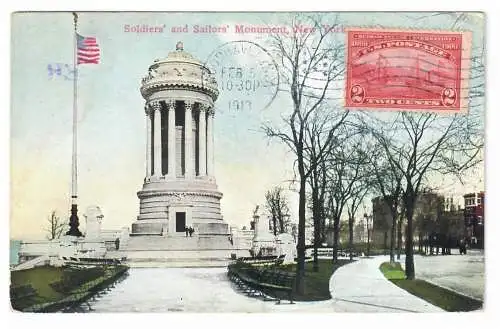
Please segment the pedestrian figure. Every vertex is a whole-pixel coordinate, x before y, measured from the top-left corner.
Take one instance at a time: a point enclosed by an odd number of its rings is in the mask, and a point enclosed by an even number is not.
[[[186,225],[185,230],[186,237],[188,237],[189,231],[188,227]]]
[[[194,229],[191,227],[189,227],[189,236],[192,237],[193,232],[194,234]]]
[[[466,248],[465,239],[462,238],[459,243],[459,249],[460,255],[465,254],[466,254]]]

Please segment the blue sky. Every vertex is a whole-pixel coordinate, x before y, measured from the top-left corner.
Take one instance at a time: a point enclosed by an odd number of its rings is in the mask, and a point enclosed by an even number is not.
[[[183,41],[185,50],[203,62],[214,49],[227,42],[243,39],[265,44],[265,36],[232,34],[233,24],[283,24],[283,14],[244,13],[80,13],[78,33],[85,36],[95,36],[101,48],[101,64],[81,66],[79,86],[79,190],[80,218],[86,207],[96,203],[104,210],[104,228],[118,228],[131,225],[138,213],[138,201],[136,193],[141,188],[145,170],[145,127],[144,100],[139,91],[140,82],[153,60],[167,56],[179,40]],[[71,13],[16,13],[12,17],[11,172],[11,237],[43,237],[42,232],[47,217],[53,208],[66,218],[69,210],[71,175],[71,128],[73,83],[60,77],[49,78],[47,65],[57,63],[73,63],[73,18]],[[224,219],[230,224],[239,226],[248,225],[255,204],[263,204],[265,191],[292,177],[291,154],[278,142],[269,142],[259,130],[263,120],[276,121],[289,104],[289,96],[280,93],[268,109],[234,112],[225,111],[227,95],[222,94],[216,106],[215,131],[215,174],[219,188],[224,195],[222,205]],[[405,15],[400,13],[343,13],[339,17],[343,26],[364,26],[430,29],[450,29],[456,17],[445,15],[434,16],[430,13]],[[230,33],[171,33],[171,27],[181,27],[187,24],[190,28],[194,25],[230,26]],[[479,47],[483,39],[484,17],[474,13],[461,27],[473,31],[473,47]],[[134,25],[166,26],[163,33],[140,33],[124,32],[125,24]],[[463,192],[453,184],[447,187],[449,193],[459,195]],[[293,210],[297,197],[290,192]],[[253,99],[258,104],[257,94]]]

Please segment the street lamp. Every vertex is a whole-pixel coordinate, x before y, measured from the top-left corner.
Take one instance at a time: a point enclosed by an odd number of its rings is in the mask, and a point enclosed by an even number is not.
[[[370,232],[371,228],[373,225],[373,216],[371,215],[367,215],[365,212],[363,217],[364,217],[366,222],[367,234],[367,256],[369,256],[370,252]]]

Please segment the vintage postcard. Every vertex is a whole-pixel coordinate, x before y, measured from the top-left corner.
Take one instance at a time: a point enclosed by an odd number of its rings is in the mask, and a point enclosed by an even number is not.
[[[12,312],[150,312],[330,312],[483,312],[485,305],[485,196],[484,171],[485,141],[485,14],[474,12],[69,12],[14,12],[11,24],[11,136],[10,299]]]

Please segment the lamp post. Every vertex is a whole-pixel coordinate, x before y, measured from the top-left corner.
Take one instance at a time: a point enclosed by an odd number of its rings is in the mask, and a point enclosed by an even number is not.
[[[373,224],[373,217],[371,214],[369,215],[365,213],[364,214],[363,218],[364,217],[366,222],[367,232],[367,256],[369,256],[370,252],[370,230]]]

